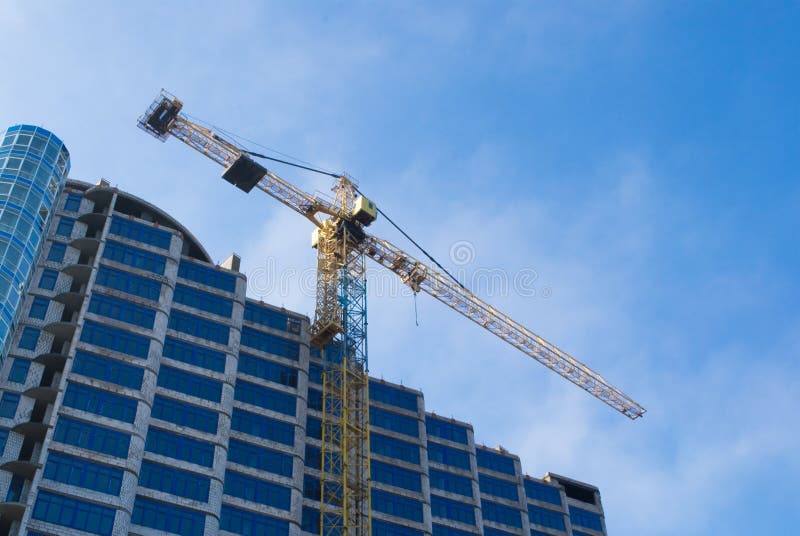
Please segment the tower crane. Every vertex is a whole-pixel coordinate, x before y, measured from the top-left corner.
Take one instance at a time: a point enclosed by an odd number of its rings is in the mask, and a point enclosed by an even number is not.
[[[313,222],[312,246],[317,249],[316,309],[310,332],[311,345],[325,349],[325,369],[323,375],[323,405],[321,523],[321,535],[370,536],[369,445],[369,416],[365,257],[369,258],[398,275],[415,293],[425,292],[631,419],[643,416],[646,410],[587,366],[482,300],[452,278],[437,262],[435,268],[418,260],[391,243],[368,233],[366,229],[377,217],[379,211],[374,203],[362,195],[352,180],[344,175],[329,174],[335,177],[333,201],[305,192],[260,164],[255,158],[275,159],[251,151],[220,133],[191,120],[182,110],[183,103],[163,89],[138,122],[138,126],[161,141],[174,137],[226,168],[221,177],[246,193],[257,188]]]

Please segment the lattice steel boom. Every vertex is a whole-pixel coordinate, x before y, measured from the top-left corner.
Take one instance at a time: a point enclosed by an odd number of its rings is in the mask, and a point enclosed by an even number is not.
[[[646,410],[617,388],[612,386],[599,374],[525,327],[478,298],[473,294],[460,286],[440,271],[426,265],[387,241],[368,235],[360,246],[365,254],[383,266],[394,272],[415,291],[424,291],[562,376],[585,390],[618,411],[632,419],[642,416]]]

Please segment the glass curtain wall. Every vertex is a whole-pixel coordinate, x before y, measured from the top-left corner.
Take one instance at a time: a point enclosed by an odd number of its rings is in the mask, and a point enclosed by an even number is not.
[[[5,358],[9,334],[14,323],[21,295],[28,284],[35,258],[41,245],[44,231],[49,222],[53,202],[63,185],[70,167],[69,152],[60,139],[43,128],[26,125],[15,125],[0,134],[0,350]]]

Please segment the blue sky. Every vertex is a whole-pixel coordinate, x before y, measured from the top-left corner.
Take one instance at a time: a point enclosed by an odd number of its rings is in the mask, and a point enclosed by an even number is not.
[[[389,2],[286,2],[265,6],[260,2],[128,2],[1,1],[0,6],[0,66],[0,124],[33,123],[52,129],[72,152],[72,177],[92,181],[102,177],[171,211],[195,233],[218,261],[236,250],[252,277],[251,294],[311,315],[314,301],[306,287],[315,259],[305,221],[257,191],[248,197],[222,181],[215,165],[172,139],[164,146],[135,128],[135,121],[162,86],[184,99],[188,113],[329,169],[348,171],[380,206],[449,267],[471,279],[476,273],[535,274],[533,295],[482,285],[487,300],[599,371],[650,410],[641,421],[629,421],[428,297],[417,299],[419,326],[415,325],[414,300],[375,270],[370,301],[370,361],[373,374],[424,390],[428,409],[474,423],[477,440],[518,453],[530,475],[552,471],[595,483],[602,490],[610,535],[795,535],[800,519],[794,484],[800,476],[800,373],[798,123],[800,12],[797,2]],[[310,190],[328,191],[328,179],[275,167],[276,172]],[[462,266],[450,254],[454,244],[467,241],[474,260]],[[407,248],[384,221],[372,230]]]

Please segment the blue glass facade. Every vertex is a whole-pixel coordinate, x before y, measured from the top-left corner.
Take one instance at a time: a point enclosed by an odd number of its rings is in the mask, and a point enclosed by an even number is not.
[[[26,125],[17,125],[9,128],[0,135],[0,348],[5,356],[9,332],[15,320],[23,289],[30,280],[33,265],[42,243],[45,231],[51,219],[53,202],[64,184],[70,165],[69,152],[59,138],[43,128]]]
[[[322,382],[324,352],[310,348],[307,318],[245,297],[245,276],[216,266],[185,229],[152,206],[102,184],[97,186],[69,181],[51,204],[53,219],[31,268],[31,285],[20,301],[19,325],[10,337],[9,354],[0,371],[0,466],[14,461],[15,474],[0,473],[0,498],[29,507],[12,509],[16,517],[0,515],[0,534],[24,535],[93,534],[284,535],[319,534],[322,443]],[[475,445],[471,425],[426,412],[422,392],[371,378],[370,420],[372,536],[503,536],[605,534],[604,517],[593,489],[553,476],[541,480],[523,476],[518,458],[504,451]]]

